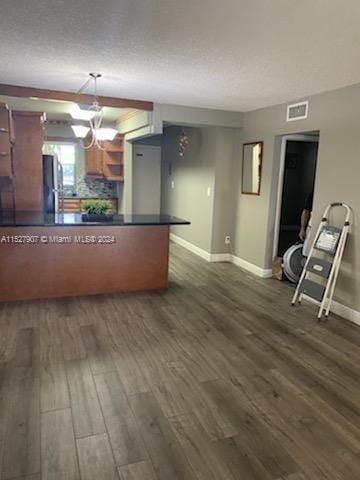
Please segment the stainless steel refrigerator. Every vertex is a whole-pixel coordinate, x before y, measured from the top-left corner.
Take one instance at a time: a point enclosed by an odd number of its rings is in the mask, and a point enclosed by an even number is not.
[[[56,155],[43,155],[43,187],[44,209],[44,213],[54,213],[63,212],[64,198],[63,175],[63,171],[62,166]]]

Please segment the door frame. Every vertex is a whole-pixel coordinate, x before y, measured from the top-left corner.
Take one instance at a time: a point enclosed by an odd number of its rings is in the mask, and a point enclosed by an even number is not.
[[[281,140],[279,172],[276,203],[275,223],[273,245],[273,262],[277,256],[278,252],[280,229],[281,212],[282,204],[282,199],[285,165],[286,152],[287,142],[289,141],[308,142],[319,143],[320,134],[313,135],[307,134],[290,134],[282,136]]]

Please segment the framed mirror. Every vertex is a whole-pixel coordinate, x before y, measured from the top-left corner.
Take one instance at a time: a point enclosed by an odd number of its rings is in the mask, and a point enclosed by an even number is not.
[[[262,166],[263,146],[263,141],[258,141],[260,142],[255,142],[243,144],[243,151],[242,174],[242,190],[241,190],[243,194],[260,195],[261,177]]]

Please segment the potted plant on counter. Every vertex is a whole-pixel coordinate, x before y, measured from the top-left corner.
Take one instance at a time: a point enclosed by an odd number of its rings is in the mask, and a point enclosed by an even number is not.
[[[111,221],[114,215],[106,213],[111,209],[111,205],[109,201],[102,199],[97,199],[95,200],[87,200],[83,202],[82,207],[85,213],[82,214],[82,220],[89,222],[98,222]]]

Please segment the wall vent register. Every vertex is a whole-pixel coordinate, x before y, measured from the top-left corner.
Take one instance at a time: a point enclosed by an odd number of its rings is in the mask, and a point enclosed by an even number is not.
[[[306,119],[308,116],[309,103],[308,101],[304,101],[299,103],[293,104],[287,106],[287,121],[293,121],[297,120]]]

